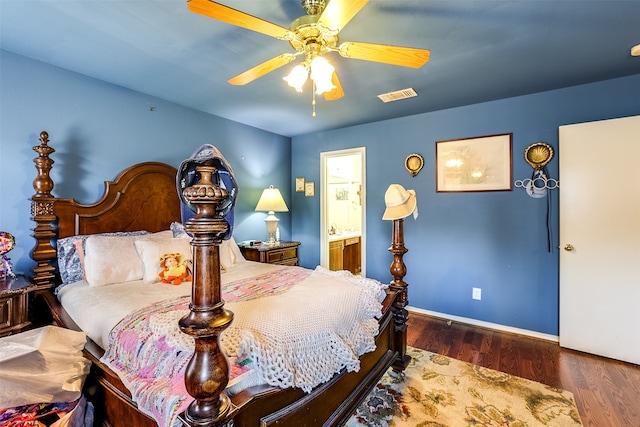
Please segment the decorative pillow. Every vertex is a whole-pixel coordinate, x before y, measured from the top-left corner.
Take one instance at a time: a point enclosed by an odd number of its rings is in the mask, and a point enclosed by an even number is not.
[[[142,262],[136,251],[134,242],[139,239],[164,239],[172,237],[172,232],[168,230],[161,232],[155,233],[144,236],[91,236],[86,239],[85,248],[85,268],[86,280],[91,287],[103,286],[115,283],[121,283],[143,279]]]
[[[83,263],[80,257],[80,253],[77,249],[78,245],[74,242],[79,241],[83,247],[86,240],[91,235],[77,235],[57,240],[57,254],[59,270],[63,285],[65,285],[83,280],[84,276]],[[150,233],[147,231],[134,231],[132,232],[121,232],[96,234],[100,236],[128,236],[133,235],[138,236]],[[82,255],[85,255],[83,250]]]
[[[172,222],[170,226],[170,230],[172,231],[174,239],[175,238],[187,237],[191,237],[186,231],[183,224],[178,222]]]
[[[81,266],[83,277],[81,278],[86,279],[86,276],[84,272],[84,266],[85,262],[84,258],[85,250],[85,245],[86,239],[78,239],[74,241],[74,245],[76,250],[76,252]]]
[[[165,239],[152,239],[154,240],[144,239],[136,240],[134,243],[137,253],[142,261],[143,279],[146,282],[158,282],[157,276],[161,270],[160,259],[163,255],[167,254],[178,253],[182,255],[182,261],[192,261],[192,252],[190,242],[190,238],[172,238]]]

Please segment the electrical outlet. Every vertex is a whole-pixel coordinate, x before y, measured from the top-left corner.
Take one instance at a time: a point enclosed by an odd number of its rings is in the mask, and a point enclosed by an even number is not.
[[[472,287],[472,299],[477,300],[481,300],[481,288]]]

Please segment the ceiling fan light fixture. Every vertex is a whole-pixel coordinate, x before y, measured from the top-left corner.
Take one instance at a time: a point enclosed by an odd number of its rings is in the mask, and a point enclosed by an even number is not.
[[[316,94],[321,94],[327,92],[329,92],[336,87],[332,81],[333,72],[335,71],[335,67],[325,58],[321,56],[317,56],[310,62],[310,78],[314,81],[316,88]]]
[[[325,101],[333,101],[344,97],[344,91],[333,66],[322,56],[329,52],[336,52],[343,57],[413,68],[420,68],[429,60],[430,51],[422,49],[373,43],[347,42],[338,45],[339,33],[370,0],[299,0],[308,14],[295,19],[287,28],[253,16],[212,0],[187,0],[188,9],[192,12],[272,37],[281,40],[286,40],[296,52],[279,55],[233,77],[227,81],[234,85],[245,85],[291,62],[299,55],[305,55],[305,60],[301,66],[294,68],[284,80],[300,93],[310,75],[313,82],[313,91],[314,103],[316,94],[324,94]],[[310,65],[313,59],[317,64]]]
[[[294,88],[298,92],[302,92],[302,88],[306,82],[309,74],[309,70],[306,65],[306,63],[302,63],[295,66],[288,75],[283,78],[287,82],[289,86]]]

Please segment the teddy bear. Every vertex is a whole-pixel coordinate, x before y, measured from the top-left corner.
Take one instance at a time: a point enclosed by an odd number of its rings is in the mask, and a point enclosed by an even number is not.
[[[177,285],[192,280],[191,272],[186,262],[182,262],[182,255],[179,253],[171,253],[165,254],[160,258],[160,265],[162,269],[157,277],[162,282]]]

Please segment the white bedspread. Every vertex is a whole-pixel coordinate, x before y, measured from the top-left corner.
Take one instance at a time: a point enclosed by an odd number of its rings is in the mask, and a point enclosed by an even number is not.
[[[359,370],[360,365],[359,356],[375,349],[375,340],[379,327],[377,319],[381,317],[381,305],[378,299],[381,290],[379,282],[355,276],[347,272],[334,272],[318,267],[308,276],[291,288],[277,295],[226,303],[224,307],[234,312],[234,320],[222,334],[221,343],[223,349],[229,357],[252,360],[254,369],[259,372],[265,383],[282,388],[297,387],[309,392],[316,386],[325,382],[343,369],[350,372]],[[177,310],[149,317],[149,322],[154,323],[154,336],[163,337],[172,346],[188,351],[193,349],[193,339],[178,329],[178,320],[187,314],[189,310]],[[272,282],[261,282],[276,286],[277,279]]]
[[[156,302],[178,297],[191,295],[191,283],[184,283],[180,285],[174,285],[159,283],[146,283],[142,281],[137,281],[98,287],[90,287],[86,281],[80,281],[63,287],[58,294],[58,298],[69,315],[87,335],[101,347],[106,348],[110,331],[119,321],[132,312]],[[281,266],[241,260],[234,266],[222,274],[222,283],[227,283],[281,268]]]
[[[381,305],[378,301],[379,285],[373,281],[345,275],[337,275],[318,267],[310,277],[283,294],[263,299],[257,299],[228,305],[236,319],[224,337],[223,344],[236,342],[239,355],[250,357],[267,383],[284,388],[297,387],[309,392],[316,386],[327,381],[345,367],[349,372],[359,371],[360,366],[359,355],[375,350],[375,340],[379,327],[377,319],[381,317]]]

